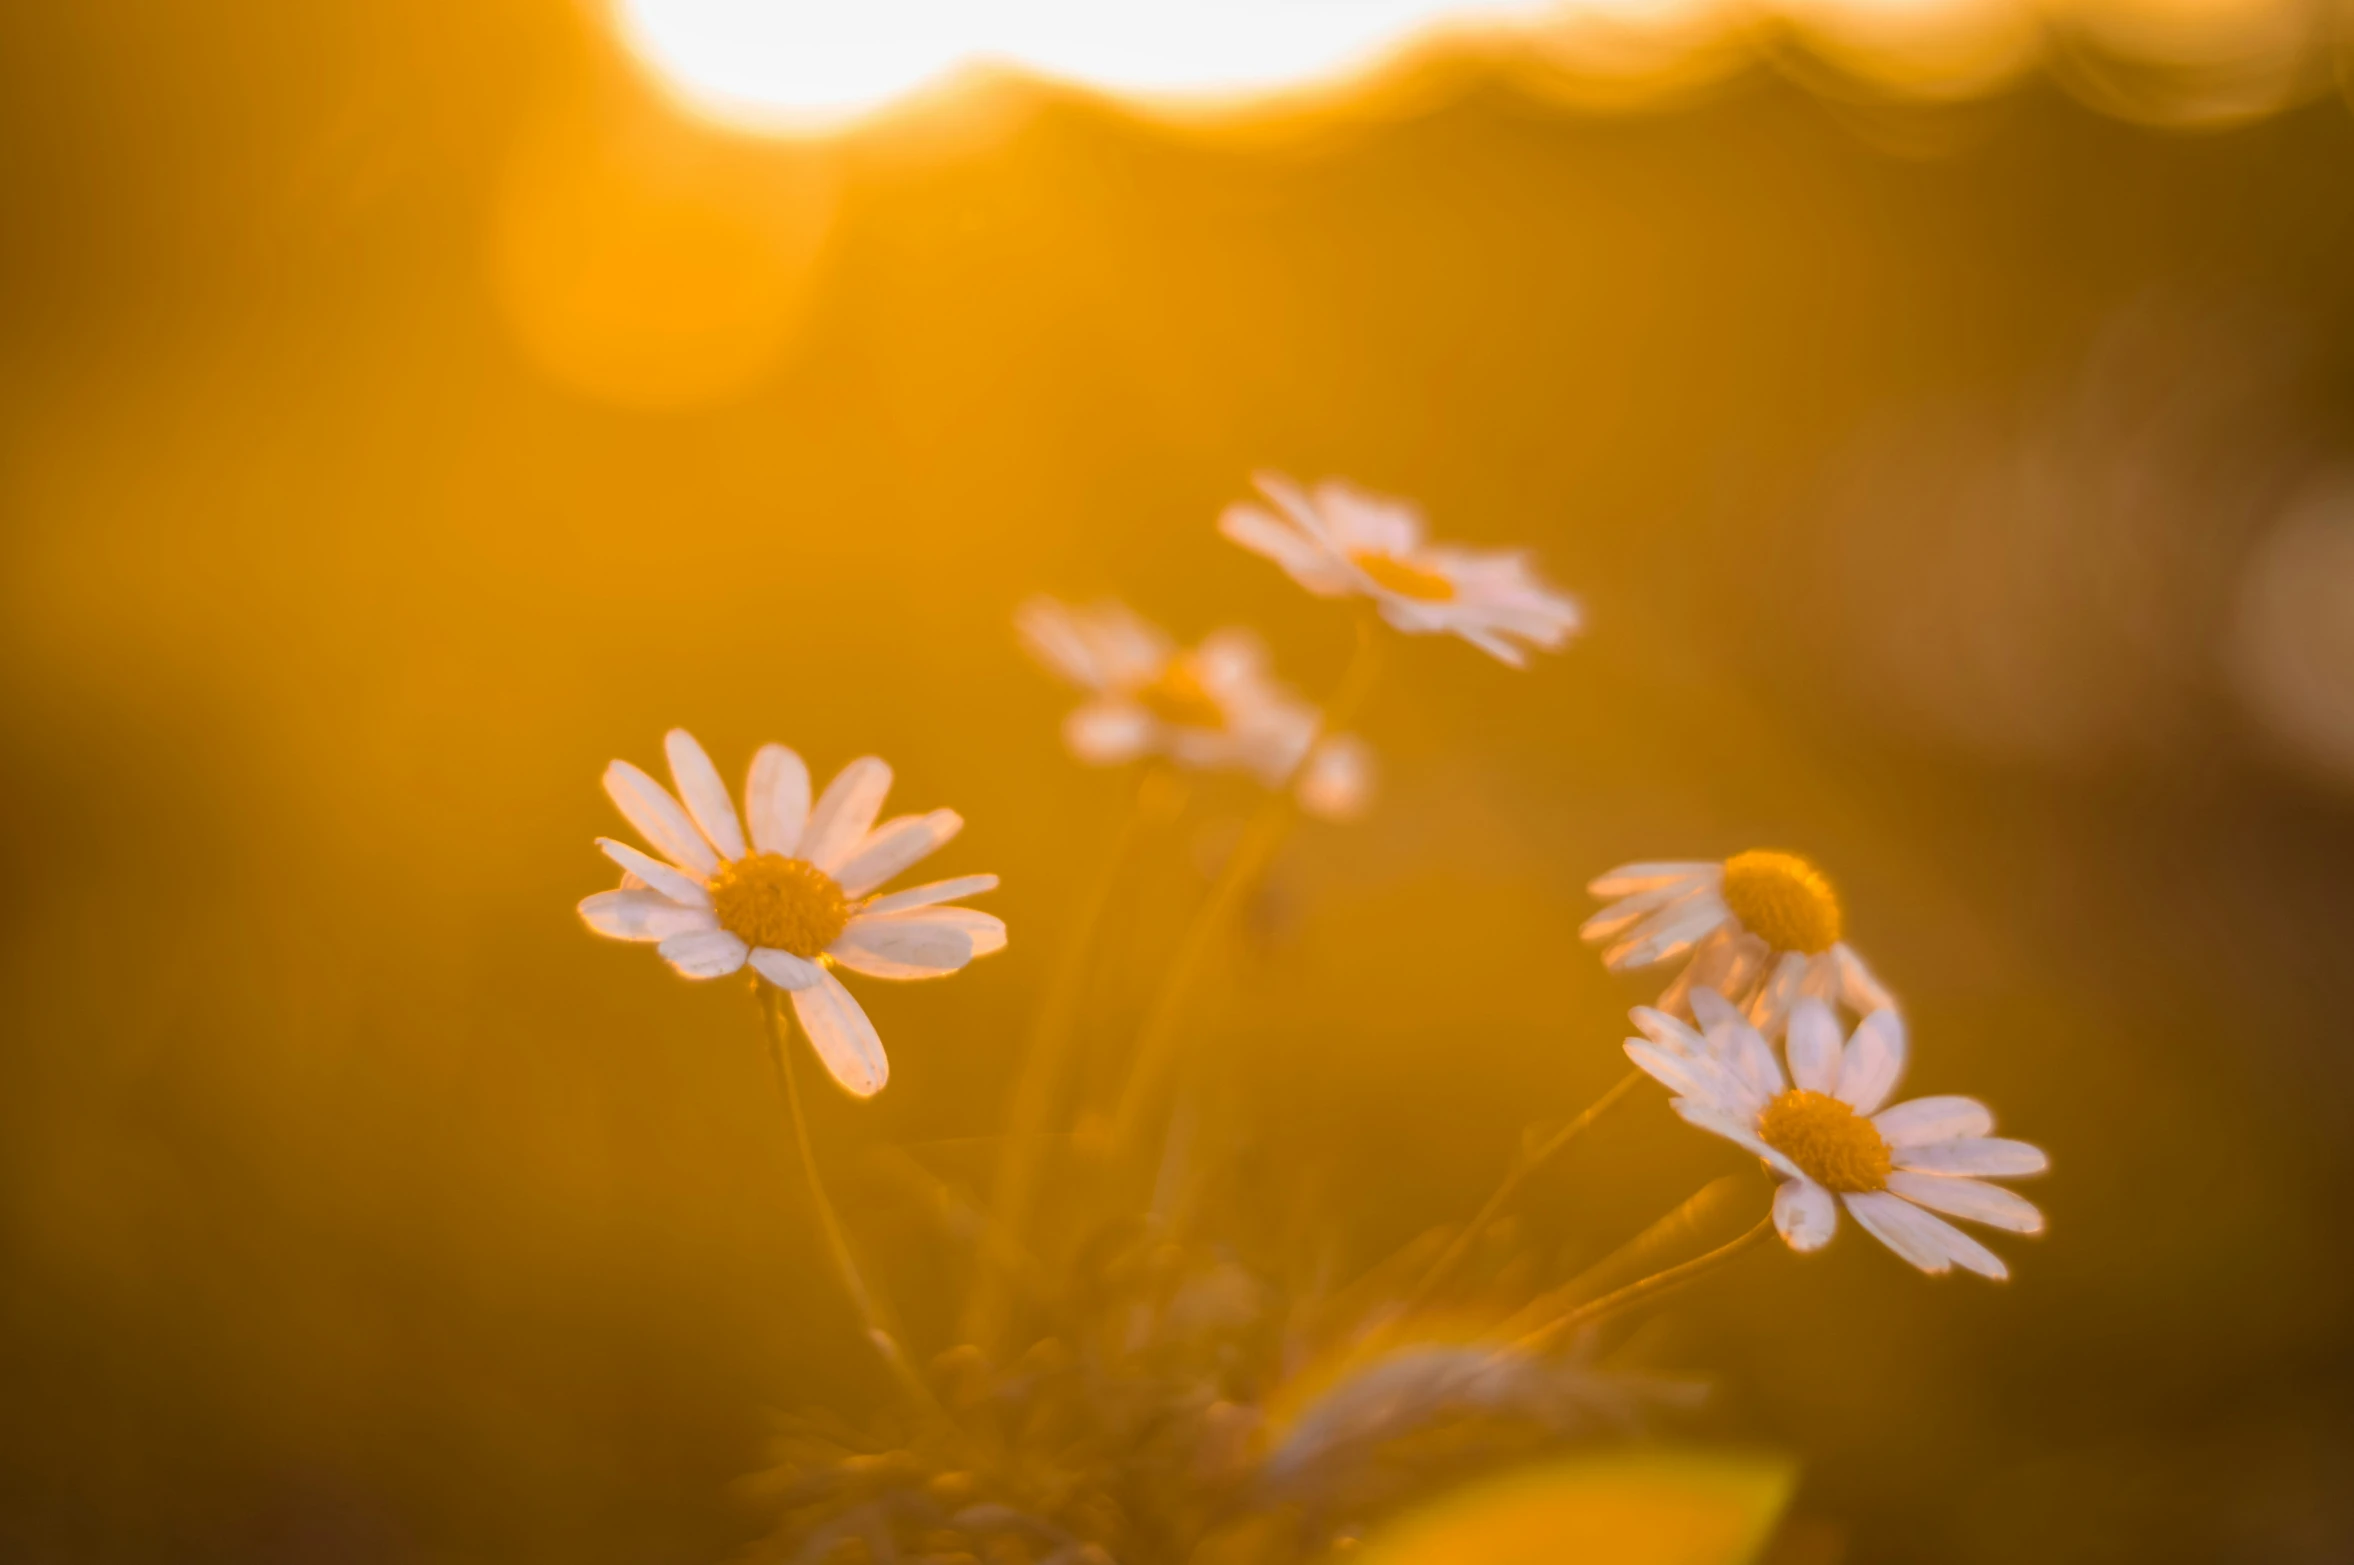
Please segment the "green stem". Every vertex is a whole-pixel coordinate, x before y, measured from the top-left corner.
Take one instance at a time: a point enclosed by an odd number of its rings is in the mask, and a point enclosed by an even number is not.
[[[1398,1314],[1408,1317],[1428,1301],[1470,1253],[1478,1240],[1504,1211],[1527,1181],[1561,1154],[1582,1133],[1644,1078],[1640,1070],[1631,1070],[1609,1090],[1510,1172],[1483,1206],[1428,1269]]]
[[[1693,1259],[1651,1275],[1566,1312],[1520,1337],[1510,1345],[1513,1352],[1541,1353],[1564,1336],[1676,1290],[1732,1260],[1775,1231],[1770,1214],[1740,1236]]]
[[[1201,967],[1232,912],[1270,863],[1293,818],[1292,785],[1313,754],[1316,740],[1352,720],[1369,695],[1378,670],[1378,624],[1369,613],[1359,618],[1356,648],[1338,689],[1321,714],[1318,728],[1289,775],[1268,792],[1180,942],[1138,1036],[1128,1076],[1116,1105],[1105,1144],[1107,1158],[1116,1160],[1133,1142],[1144,1114],[1160,1094],[1173,1063],[1178,1030]]]
[[[772,1062],[788,1111],[805,1177],[829,1257],[840,1283],[861,1319],[868,1340],[917,1411],[947,1422],[947,1416],[931,1389],[907,1359],[852,1257],[841,1222],[821,1180],[811,1143],[793,1059],[783,991],[763,981],[758,984],[758,994],[766,1026]]]
[[[1171,816],[1182,804],[1182,784],[1158,766],[1146,772],[1098,874],[1079,905],[1075,933],[1066,944],[1039,1007],[1012,1098],[1007,1136],[999,1159],[985,1249],[997,1255],[1024,1254],[1044,1179],[1049,1143],[1044,1131],[1062,1098],[1089,973],[1106,913],[1146,822]],[[985,1253],[958,1330],[960,1339],[989,1351],[1008,1324],[1012,1278]]]

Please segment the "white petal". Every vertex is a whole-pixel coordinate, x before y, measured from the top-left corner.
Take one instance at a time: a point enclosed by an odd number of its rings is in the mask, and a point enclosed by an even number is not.
[[[1906,1029],[1897,1012],[1883,1009],[1863,1019],[1851,1037],[1840,1070],[1836,1095],[1861,1114],[1873,1115],[1886,1103],[1905,1067],[1908,1051]]]
[[[739,971],[745,964],[749,950],[744,940],[723,929],[714,928],[671,935],[660,943],[657,951],[677,971],[688,978],[705,979],[724,976]]]
[[[1849,1194],[1842,1199],[1858,1222],[1901,1257],[1928,1274],[1943,1274],[1953,1262],[1998,1281],[2008,1277],[2007,1268],[1990,1250],[1950,1224],[1890,1193]]]
[[[1894,1160],[1896,1167],[1931,1174],[2013,1177],[2042,1173],[2048,1168],[2048,1156],[2039,1148],[2021,1141],[1989,1137],[1974,1137],[1895,1149]]]
[[[1746,1011],[1750,1019],[1767,1037],[1778,1037],[1783,1030],[1790,1010],[1803,991],[1803,982],[1807,968],[1807,958],[1800,953],[1786,952],[1779,957]]]
[[[1229,540],[1275,562],[1305,588],[1320,596],[1336,596],[1348,590],[1351,572],[1321,544],[1255,506],[1244,503],[1229,507],[1219,518],[1218,529]]]
[[[962,907],[937,907],[922,910],[893,914],[892,919],[926,919],[963,931],[971,943],[975,959],[1003,950],[1007,942],[1006,926],[1001,918],[979,910]]]
[[[1832,951],[1837,967],[1841,1001],[1858,1016],[1894,1007],[1894,1000],[1850,947],[1843,943],[1833,945]]]
[[[892,783],[892,769],[879,758],[868,756],[852,761],[833,779],[812,809],[798,856],[829,874],[833,874],[872,827]]]
[[[946,976],[966,966],[974,955],[971,937],[953,924],[935,919],[927,910],[909,914],[855,918],[827,951],[834,961],[850,970],[880,979],[909,980]]]
[[[1702,1023],[1710,1053],[1737,1073],[1761,1102],[1782,1092],[1787,1084],[1778,1061],[1760,1033],[1732,1006],[1711,990],[1695,990],[1692,997],[1696,1016]]]
[[[923,815],[900,816],[869,833],[843,864],[835,877],[845,895],[855,898],[867,894],[932,853],[956,835],[963,825],[962,817],[954,810],[942,809]]]
[[[1344,734],[1326,737],[1317,742],[1299,773],[1295,787],[1302,809],[1322,819],[1345,823],[1363,818],[1370,806],[1375,785],[1376,765],[1371,747],[1357,736]]]
[[[1105,678],[1071,611],[1054,599],[1039,597],[1023,604],[1015,613],[1016,632],[1030,653],[1049,669],[1081,688],[1102,689]]]
[[[686,907],[650,889],[624,889],[599,893],[584,899],[577,907],[582,918],[597,933],[616,939],[645,942],[659,941],[675,934],[717,928],[715,917],[707,908]]]
[[[1671,1099],[1671,1108],[1694,1127],[1722,1137],[1758,1157],[1784,1179],[1800,1179],[1805,1177],[1801,1170],[1784,1154],[1761,1141],[1752,1129],[1753,1115],[1746,1112],[1739,1116],[1731,1115],[1693,1098]]]
[[[1716,1100],[1719,1091],[1716,1078],[1703,1059],[1637,1039],[1628,1039],[1623,1048],[1632,1062],[1671,1091],[1681,1096]]]
[[[1834,1093],[1840,1080],[1842,1043],[1838,1022],[1828,1007],[1812,999],[1802,1001],[1791,1014],[1785,1046],[1792,1081],[1801,1089],[1827,1095]]]
[[[759,851],[791,856],[798,853],[809,809],[811,786],[806,765],[797,753],[781,744],[764,745],[753,758],[746,793],[746,807],[752,845]]]
[[[1663,918],[1639,925],[1632,936],[1602,953],[1605,966],[1612,971],[1625,971],[1652,965],[1677,957],[1728,916],[1719,900],[1713,896],[1699,896],[1675,905]]]
[[[653,778],[629,762],[617,760],[609,765],[603,777],[604,787],[625,818],[651,846],[674,863],[705,877],[717,868],[717,858],[677,801]]]
[[[820,964],[785,951],[771,948],[754,948],[749,955],[749,963],[761,976],[779,988],[791,991],[806,989],[818,983],[824,970]]]
[[[1652,1007],[1638,1006],[1630,1010],[1630,1020],[1652,1042],[1671,1051],[1698,1056],[1706,1053],[1706,1042],[1696,1030],[1670,1014]]]
[[[1803,1253],[1819,1250],[1835,1235],[1837,1224],[1837,1207],[1828,1190],[1808,1178],[1783,1180],[1778,1187],[1773,1205],[1773,1214],[1777,1230],[1793,1250]]]
[[[1872,1118],[1875,1126],[1893,1149],[1988,1135],[1995,1124],[1991,1112],[1983,1104],[1965,1097],[1944,1095],[1914,1099],[1885,1109]]]
[[[995,874],[980,874],[953,878],[921,885],[879,897],[867,903],[862,911],[868,915],[878,915],[925,907],[995,890],[1001,881]]]
[[[601,837],[596,845],[625,871],[635,875],[651,889],[678,903],[692,907],[707,908],[711,905],[704,885],[675,867],[655,859],[630,845]]]
[[[1931,1210],[2010,1231],[2029,1234],[2042,1232],[2044,1217],[2034,1205],[2008,1189],[1973,1179],[1900,1171],[1888,1176],[1888,1190]]]
[[[1593,896],[1606,898],[1632,895],[1675,882],[1695,883],[1708,879],[1717,866],[1702,862],[1669,862],[1636,863],[1620,866],[1589,882],[1586,889]]]
[[[666,752],[678,793],[702,835],[723,861],[741,858],[747,853],[743,833],[733,802],[707,754],[693,736],[683,729],[672,729],[665,737]]]
[[[1103,766],[1124,764],[1152,751],[1160,732],[1160,724],[1142,708],[1123,698],[1092,702],[1075,709],[1065,719],[1062,732],[1066,746],[1083,764]]]
[[[1887,1192],[1849,1193],[1841,1199],[1858,1223],[1899,1257],[1932,1276],[1945,1273],[1950,1265],[1948,1250],[1938,1230],[1950,1227],[1922,1210]]]
[[[1705,884],[1682,880],[1675,880],[1625,896],[1592,915],[1580,926],[1579,937],[1589,942],[1599,942],[1612,939],[1655,913],[1671,908],[1680,909],[1686,900],[1707,891]]]
[[[874,1027],[858,1003],[832,974],[821,969],[817,984],[792,992],[796,1016],[822,1063],[841,1087],[858,1098],[872,1097],[888,1080],[888,1061]]]

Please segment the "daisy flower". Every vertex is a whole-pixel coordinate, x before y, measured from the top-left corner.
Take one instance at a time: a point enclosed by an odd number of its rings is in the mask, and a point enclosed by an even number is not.
[[[2020,1176],[2044,1172],[2047,1156],[2032,1144],[1992,1137],[1993,1115],[1976,1100],[1955,1096],[1926,1097],[1885,1106],[1906,1064],[1906,1031],[1894,1010],[1867,1015],[1844,1045],[1830,1006],[1815,998],[1801,998],[1791,1012],[1787,1042],[1788,1076],[1761,1034],[1714,990],[1692,992],[1700,1030],[1657,1010],[1638,1007],[1633,1018],[1646,1037],[1626,1041],[1633,1062],[1675,1093],[1673,1108],[1688,1122],[1760,1156],[1780,1182],[1772,1211],[1777,1230],[1793,1250],[1811,1253],[1833,1238],[1840,1205],[1868,1232],[1921,1271],[1938,1275],[1954,1264],[1998,1281],[2009,1275],[2002,1259],[1936,1213],[2019,1233],[2041,1233],[2044,1218],[2032,1203],[1980,1176]]]
[[[1370,799],[1373,767],[1370,749],[1352,735],[1323,735],[1321,713],[1273,677],[1263,646],[1247,630],[1214,630],[1196,648],[1180,649],[1167,634],[1114,600],[1077,608],[1039,597],[1016,611],[1016,629],[1036,660],[1089,696],[1065,721],[1065,741],[1076,757],[1089,764],[1110,765],[1159,754],[1193,770],[1242,770],[1272,789],[1294,787],[1303,806],[1319,815],[1346,820],[1362,813]]]
[[[685,730],[672,730],[664,739],[676,796],[635,765],[617,759],[606,769],[604,787],[623,815],[660,856],[602,837],[597,845],[625,871],[622,887],[583,899],[578,912],[595,932],[615,939],[650,942],[682,976],[708,980],[749,968],[790,995],[801,1027],[832,1076],[855,1097],[872,1096],[888,1079],[888,1062],[872,1022],[834,973],[839,968],[877,979],[941,977],[1005,946],[1005,925],[993,915],[946,903],[996,887],[996,875],[967,875],[877,896],[880,886],[942,846],[962,828],[961,816],[947,809],[875,822],[892,780],[891,768],[874,756],[852,761],[812,804],[809,772],[796,752],[775,743],[760,748],[751,765],[742,820],[706,752]]]
[[[1525,667],[1527,647],[1557,651],[1580,625],[1577,605],[1536,580],[1523,553],[1427,543],[1420,513],[1406,502],[1370,495],[1338,480],[1327,480],[1308,493],[1281,476],[1261,475],[1255,481],[1274,509],[1247,502],[1230,507],[1220,518],[1219,529],[1228,539],[1274,561],[1310,592],[1323,597],[1366,596],[1393,627],[1409,634],[1452,632],[1513,667]]]
[[[1859,1017],[1892,1007],[1893,1000],[1842,938],[1843,912],[1831,884],[1810,862],[1793,854],[1757,849],[1724,861],[1639,863],[1620,866],[1588,884],[1591,895],[1617,899],[1581,926],[1582,939],[1604,944],[1603,961],[1612,972],[1632,971],[1686,958],[1682,970],[1656,1002],[1660,1010],[1689,1016],[1689,995],[1705,987],[1738,1003],[1768,1036],[1778,1036],[1794,1005],[1802,996],[1844,1004]]]

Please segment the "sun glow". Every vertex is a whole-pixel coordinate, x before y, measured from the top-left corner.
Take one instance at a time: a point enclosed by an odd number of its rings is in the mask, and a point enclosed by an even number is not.
[[[782,129],[820,129],[847,122],[971,66],[1005,65],[1110,89],[1151,94],[1216,97],[1313,80],[1366,62],[1441,24],[1530,23],[1563,13],[1561,0],[858,0],[614,0],[615,13],[629,47],[699,107],[723,118]]]

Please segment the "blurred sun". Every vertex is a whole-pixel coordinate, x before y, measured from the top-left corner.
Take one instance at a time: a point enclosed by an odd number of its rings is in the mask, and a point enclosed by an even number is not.
[[[1005,64],[1105,88],[1148,93],[1212,96],[1289,85],[1363,64],[1434,25],[1529,22],[1564,13],[1562,0],[857,0],[612,0],[627,45],[699,107],[729,120],[784,129],[819,129],[850,121],[970,64]]]

